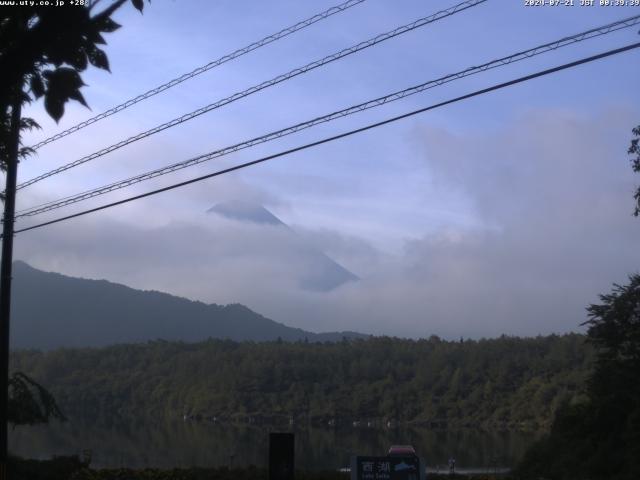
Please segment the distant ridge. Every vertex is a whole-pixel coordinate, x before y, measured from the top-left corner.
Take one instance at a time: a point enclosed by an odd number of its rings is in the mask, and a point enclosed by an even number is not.
[[[287,326],[264,317],[241,304],[221,305],[198,302],[156,291],[141,291],[104,280],[87,280],[39,270],[17,260],[14,264],[14,280],[12,298],[11,345],[13,349],[35,348],[44,350],[62,347],[98,347],[122,343],[134,343],[160,339],[174,341],[196,342],[211,338],[221,338],[239,341],[270,341],[280,339],[287,341],[307,340],[311,342],[338,341],[347,338],[362,338],[367,336],[353,332],[315,333]]]
[[[286,232],[291,244],[295,246],[296,264],[304,267],[304,273],[297,279],[301,288],[311,291],[328,292],[348,282],[358,281],[359,277],[345,268],[325,253],[312,246],[308,245],[297,233],[262,205],[247,201],[236,201],[217,204],[206,211],[235,221],[265,225],[281,228]],[[281,251],[274,250],[271,254],[274,259],[282,255]],[[283,262],[292,260],[286,258],[282,258]]]

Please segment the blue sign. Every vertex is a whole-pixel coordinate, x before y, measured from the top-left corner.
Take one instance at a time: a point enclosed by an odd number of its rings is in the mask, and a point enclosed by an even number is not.
[[[375,457],[369,456],[357,456],[352,458],[351,465],[351,480],[424,480],[425,476],[424,462],[419,457],[413,456],[408,456],[404,457],[394,456]]]

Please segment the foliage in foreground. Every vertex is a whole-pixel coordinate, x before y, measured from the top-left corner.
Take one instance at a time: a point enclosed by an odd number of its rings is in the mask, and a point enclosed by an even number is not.
[[[125,468],[115,469],[93,469],[83,462],[76,456],[58,457],[51,460],[40,461],[12,458],[9,467],[9,480],[125,480],[267,480],[268,475],[266,469],[253,467],[230,469],[226,467],[212,468],[180,468],[163,470],[150,468],[137,470]],[[296,471],[296,480],[348,480],[348,475],[338,472],[312,472]]]
[[[601,296],[602,304],[589,306],[589,340],[597,347],[597,360],[588,382],[587,396],[584,401],[567,404],[558,410],[550,434],[536,443],[526,455],[518,470],[524,476],[535,478],[542,477],[561,480],[578,478],[586,480],[595,479],[635,480],[640,479],[640,384],[639,380],[640,364],[640,275],[633,275],[628,285],[623,286],[615,285],[611,294]]]
[[[76,456],[64,457],[57,457],[51,460],[42,461],[38,460],[25,459],[10,456],[8,463],[8,480],[67,480],[87,466]]]
[[[94,471],[85,469],[72,476],[70,480],[195,480],[268,480],[268,470],[249,467],[245,469],[235,469],[229,470],[225,468],[215,469],[195,469],[155,470],[151,469],[141,470],[122,469],[118,470],[100,470]],[[344,473],[330,471],[316,472],[296,471],[295,480],[349,480],[350,474]],[[444,475],[429,474],[429,478],[433,480],[441,479],[445,480],[512,480],[507,476],[477,475]]]
[[[16,372],[9,378],[8,401],[8,423],[14,426],[23,425],[33,425],[43,423],[48,423],[50,419],[66,420],[66,419],[56,402],[53,396],[42,386],[28,376],[21,372]]]
[[[131,480],[267,480],[268,476],[267,470],[253,467],[238,469],[223,468],[197,468],[162,470],[154,469],[135,470],[131,469],[112,469],[98,470],[82,469],[72,476],[70,480],[120,480],[124,479]],[[297,471],[295,478],[299,480],[348,480],[348,474],[337,472],[307,472]]]
[[[90,66],[109,71],[108,55],[98,46],[106,43],[103,35],[113,32],[120,27],[111,17],[127,0],[117,0],[98,13],[92,10],[98,2],[81,1],[72,7],[54,8],[46,2],[23,2],[19,5],[0,7],[0,99],[0,170],[5,170],[9,164],[12,141],[12,113],[19,106],[43,98],[46,111],[57,122],[62,118],[67,101],[74,100],[88,106],[80,90],[85,85],[80,75]],[[19,124],[20,132],[40,127],[32,118],[21,117]],[[31,148],[22,146],[19,150],[19,157],[23,158],[35,151]],[[142,12],[144,0],[131,0],[133,6]]]
[[[10,462],[9,480],[27,479],[32,480],[267,480],[268,474],[266,469],[253,467],[228,469],[227,467],[213,468],[195,468],[162,470],[156,469],[104,469],[96,470],[90,468],[76,457],[59,457],[48,461],[26,460],[14,458]],[[348,473],[330,471],[318,472],[298,471],[294,477],[298,480],[346,480],[350,478]],[[462,480],[511,480],[507,476],[475,475],[468,476],[460,475],[442,475],[430,474],[429,478],[433,479]]]
[[[634,137],[628,150],[629,154],[634,156],[631,161],[633,171],[640,174],[640,125],[639,125],[632,130]],[[635,202],[634,216],[640,216],[640,185],[636,191],[634,195]]]

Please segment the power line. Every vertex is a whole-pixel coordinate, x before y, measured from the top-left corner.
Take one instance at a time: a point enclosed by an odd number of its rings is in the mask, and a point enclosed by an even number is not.
[[[352,130],[258,159],[211,173],[155,190],[66,216],[20,229],[14,232],[19,233],[43,227],[134,201],[218,176],[265,162],[274,159],[350,136],[394,122],[428,111],[517,84],[611,56],[640,47],[640,42],[632,44],[578,60],[499,84],[442,102]]]
[[[19,184],[16,189],[21,189],[57,174],[100,157],[132,143],[190,120],[203,114],[216,109],[310,71],[395,37],[453,15],[487,1],[488,0],[466,0],[450,8],[422,18],[388,32],[380,34],[370,39],[295,69],[213,103],[200,108],[194,111],[131,137],[43,174]]]
[[[97,188],[31,207],[18,212],[17,218],[36,215],[76,203],[157,177],[208,161],[241,150],[286,136],[311,127],[395,101],[453,81],[491,69],[506,65],[554,50],[569,45],[635,25],[640,23],[640,15],[621,20],[592,29],[501,58],[442,77],[356,105],[282,129],[230,146],[157,169]]]
[[[34,145],[30,148],[36,150],[49,143],[53,142],[134,105],[205,72],[244,55],[283,38],[343,11],[360,4],[367,0],[349,0],[341,4],[332,7],[315,15],[239,49],[234,51],[167,82],[82,122],[73,126]]]

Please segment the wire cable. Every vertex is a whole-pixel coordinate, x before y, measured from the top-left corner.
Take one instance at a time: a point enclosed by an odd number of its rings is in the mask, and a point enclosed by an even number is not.
[[[139,183],[143,181],[167,174],[242,150],[263,143],[277,139],[320,124],[328,122],[398,100],[459,79],[536,56],[556,49],[638,24],[640,20],[640,15],[592,29],[501,58],[448,75],[399,91],[322,116],[233,145],[160,168],[100,187],[24,209],[18,212],[16,218],[32,216],[69,205]]]
[[[380,34],[370,39],[295,69],[213,103],[136,135],[62,166],[17,185],[17,190],[21,189],[50,177],[100,157],[142,139],[185,122],[211,111],[310,71],[385,41],[427,25],[460,12],[487,1],[488,0],[466,0],[450,8],[422,18],[388,32]]]
[[[36,144],[30,148],[36,150],[48,144],[80,130],[86,127],[160,93],[203,73],[283,38],[343,11],[360,4],[367,0],[349,0],[341,4],[332,7],[315,15],[239,49],[234,51],[167,82],[105,111],[95,116],[75,125]]]
[[[15,233],[19,233],[32,230],[68,220],[113,207],[151,196],[188,185],[262,163],[271,160],[350,136],[448,105],[491,92],[564,70],[622,53],[640,47],[640,42],[632,44],[541,71],[489,87],[442,102],[352,130],[261,158],[248,162],[174,184],[155,190],[69,215],[31,226],[16,230]]]

